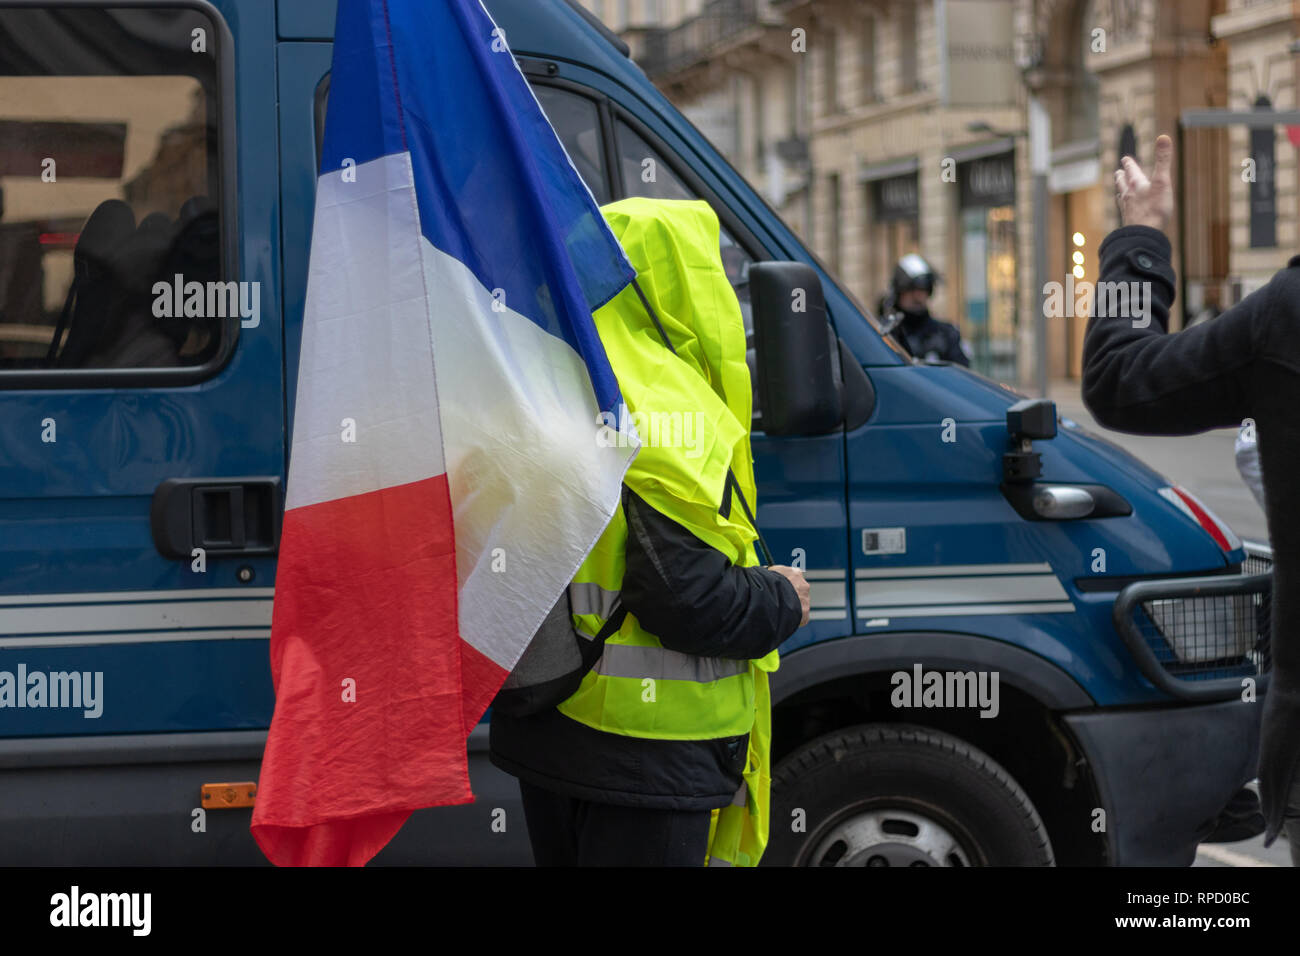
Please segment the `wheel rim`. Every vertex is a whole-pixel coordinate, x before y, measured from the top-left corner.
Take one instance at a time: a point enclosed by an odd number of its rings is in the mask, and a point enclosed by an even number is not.
[[[857,812],[831,826],[825,836],[818,839],[805,865],[815,867],[915,866],[972,867],[971,854],[949,827],[927,814],[897,807],[877,807]]]

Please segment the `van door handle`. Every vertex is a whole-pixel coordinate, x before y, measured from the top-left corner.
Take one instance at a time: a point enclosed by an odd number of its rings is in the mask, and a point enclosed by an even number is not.
[[[282,516],[279,477],[242,477],[230,478],[167,479],[156,488],[151,505],[151,531],[156,548],[165,558],[188,561],[197,547],[212,557],[274,554],[277,550]]]

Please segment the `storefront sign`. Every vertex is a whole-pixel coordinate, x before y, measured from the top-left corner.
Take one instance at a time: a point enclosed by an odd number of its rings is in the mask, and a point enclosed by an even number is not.
[[[960,183],[962,207],[985,207],[1013,205],[1015,201],[1014,153],[1008,153],[972,160],[958,166],[958,178]]]
[[[1007,106],[1015,103],[1020,76],[1016,63],[1014,13],[1012,0],[949,0],[937,6],[942,11],[943,97],[948,106]]]
[[[917,173],[877,180],[873,185],[874,216],[877,221],[893,221],[918,218],[919,212],[919,199]]]
[[[1049,174],[1049,191],[1055,194],[1071,192],[1097,185],[1100,180],[1100,163],[1097,158],[1091,157],[1053,165]]]

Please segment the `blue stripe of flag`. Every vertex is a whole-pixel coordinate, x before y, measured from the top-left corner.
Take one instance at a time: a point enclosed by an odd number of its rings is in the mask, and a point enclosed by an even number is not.
[[[625,288],[636,274],[566,154],[480,0],[339,0],[321,173],[337,172],[347,158],[359,165],[382,156],[410,151],[423,234],[433,246],[463,262],[487,289],[504,291],[506,305],[568,343],[585,360],[600,409],[613,410],[620,402],[617,384],[590,314]]]

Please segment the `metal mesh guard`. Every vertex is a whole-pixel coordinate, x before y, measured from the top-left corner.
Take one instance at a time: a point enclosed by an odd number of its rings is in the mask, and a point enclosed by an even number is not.
[[[1271,668],[1270,642],[1271,622],[1271,554],[1266,547],[1249,545],[1240,574],[1164,580],[1130,585],[1117,597],[1114,618],[1121,635],[1145,676],[1174,696],[1210,700],[1239,693],[1242,678],[1263,677]]]
[[[1269,636],[1273,619],[1269,588],[1251,593],[1239,594],[1216,594],[1206,597],[1172,597],[1165,600],[1144,601],[1134,609],[1134,624],[1160,664],[1171,675],[1183,680],[1214,680],[1264,674],[1270,669]],[[1271,574],[1274,560],[1253,550],[1243,562],[1242,575]]]
[[[1269,603],[1264,594],[1255,594],[1176,598],[1143,602],[1137,616],[1136,624],[1161,665],[1172,674],[1186,680],[1205,680],[1262,673],[1264,669],[1262,658],[1269,635]]]

